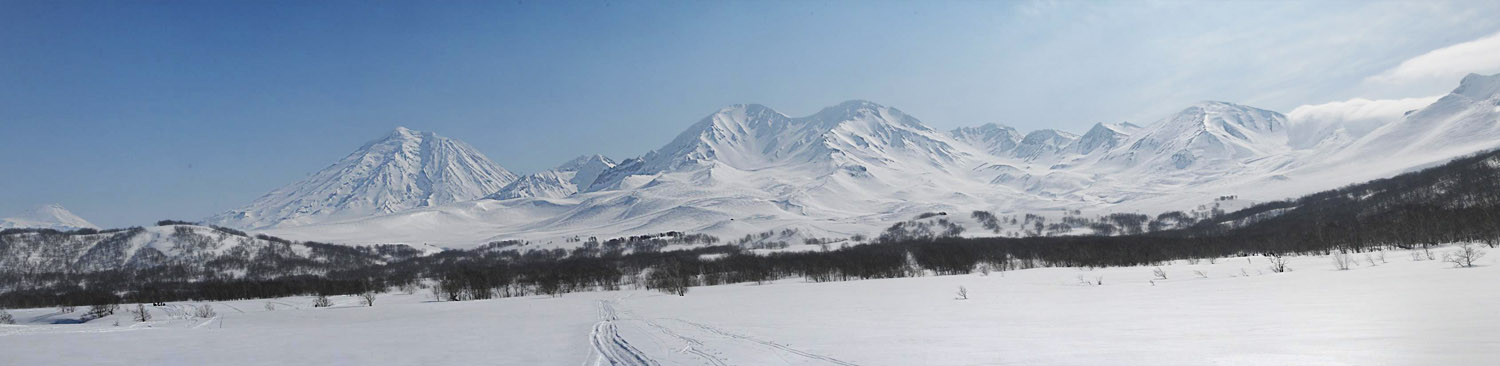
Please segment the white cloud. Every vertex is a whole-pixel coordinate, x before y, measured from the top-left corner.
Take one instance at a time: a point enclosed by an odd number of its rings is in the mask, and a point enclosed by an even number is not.
[[[1299,141],[1293,141],[1294,146],[1302,147],[1306,144],[1316,143],[1323,137],[1340,128],[1352,138],[1362,136],[1379,127],[1401,119],[1406,112],[1426,107],[1439,99],[1442,95],[1425,97],[1375,100],[1360,98],[1314,105],[1305,105],[1297,107],[1287,114],[1294,136],[1298,137]]]
[[[1395,67],[1368,78],[1367,81],[1389,84],[1405,84],[1436,81],[1454,82],[1468,73],[1482,73],[1486,74],[1500,72],[1500,32],[1482,38],[1437,49],[1407,60]]]

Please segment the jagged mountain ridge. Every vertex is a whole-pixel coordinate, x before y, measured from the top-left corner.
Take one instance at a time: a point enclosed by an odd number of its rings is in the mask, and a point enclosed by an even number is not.
[[[515,175],[491,161],[477,150],[462,142],[430,133],[399,127],[386,136],[368,143],[334,164],[300,181],[272,191],[246,206],[214,216],[208,222],[231,227],[257,229],[289,225],[301,225],[345,219],[353,219],[391,213],[409,209],[477,199],[493,193],[516,179]]]
[[[501,188],[498,192],[485,196],[490,199],[508,199],[534,197],[545,198],[562,198],[576,193],[582,188],[587,188],[603,173],[617,165],[614,161],[602,155],[583,155],[549,170],[523,176]]]
[[[1224,102],[1201,102],[1143,127],[1124,123],[1098,124],[1081,136],[1050,129],[1023,134],[996,124],[939,133],[896,109],[864,101],[849,101],[805,117],[790,117],[762,105],[734,105],[707,116],[662,147],[640,157],[621,161],[572,195],[475,201],[415,210],[353,223],[280,231],[290,237],[368,242],[378,237],[471,245],[485,240],[559,238],[575,235],[630,235],[666,231],[704,232],[724,236],[785,229],[798,230],[811,237],[870,234],[892,221],[927,211],[990,210],[1000,212],[1031,212],[1063,209],[1160,211],[1189,208],[1223,195],[1242,195],[1257,199],[1276,199],[1353,182],[1350,177],[1393,173],[1465,153],[1500,140],[1500,134],[1483,128],[1497,125],[1486,76],[1469,77],[1452,96],[1366,135],[1349,135],[1319,143],[1293,145],[1289,136],[1291,121],[1281,113]],[[1436,120],[1475,126],[1466,151],[1429,153],[1422,134],[1381,132],[1394,126],[1432,124]],[[1372,144],[1421,152],[1394,164],[1368,156],[1334,159],[1355,149]],[[391,231],[368,232],[370,227],[398,227],[415,224],[427,233],[446,232],[440,241]],[[1322,168],[1332,162],[1358,173],[1344,177]],[[1383,136],[1413,136],[1375,144]]]

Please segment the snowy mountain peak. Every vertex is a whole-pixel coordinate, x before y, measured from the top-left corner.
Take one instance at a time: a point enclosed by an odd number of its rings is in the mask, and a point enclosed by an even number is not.
[[[1178,113],[1171,121],[1177,123],[1186,123],[1203,126],[1208,129],[1221,130],[1233,135],[1237,135],[1245,129],[1257,132],[1276,132],[1285,130],[1286,117],[1280,113],[1232,103],[1215,101],[1205,101],[1196,104]]]
[[[1013,153],[1013,157],[1024,159],[1036,159],[1059,152],[1067,145],[1078,139],[1079,136],[1071,133],[1050,129],[1044,129],[1042,130],[1032,131],[1024,136]]]
[[[917,120],[895,109],[862,100],[852,100],[827,108],[807,117],[793,118],[764,106],[755,104],[738,105],[722,109],[690,127],[670,143],[646,156],[642,173],[680,170],[684,168],[720,164],[744,170],[754,170],[774,166],[815,162],[827,162],[837,149],[830,144],[837,144],[836,130],[865,131],[887,130],[886,126],[902,129],[931,131]],[[855,144],[870,143],[869,139],[855,137]]]
[[[1123,144],[1130,136],[1129,132],[1137,129],[1132,127],[1129,123],[1115,124],[1096,123],[1090,130],[1080,137],[1070,146],[1073,152],[1080,154],[1088,154],[1101,149],[1107,150]]]
[[[1472,73],[1462,79],[1459,86],[1451,93],[1465,96],[1477,100],[1485,100],[1497,96],[1500,92],[1500,74],[1486,76]]]
[[[713,168],[747,172],[774,169],[798,170],[797,176],[816,177],[842,171],[861,176],[869,167],[915,161],[927,167],[952,161],[959,155],[948,142],[949,138],[896,109],[861,100],[852,100],[828,107],[807,117],[791,117],[761,105],[749,104],[723,108],[694,124],[666,145],[645,155],[638,161],[626,161],[602,174],[598,180],[582,190],[589,191],[618,189],[627,177],[655,175],[666,172],[706,171],[690,178],[700,184],[714,184]]]
[[[253,229],[277,226],[293,226],[347,218],[355,218],[394,212],[407,209],[475,199],[496,191],[516,179],[515,175],[494,163],[467,144],[431,133],[399,127],[386,136],[368,143],[339,161],[303,180],[275,190],[244,207],[214,216],[207,221],[223,225]]]
[[[825,108],[809,118],[820,121],[826,124],[837,124],[852,121],[877,121],[887,123],[892,123],[907,127],[928,130],[930,129],[915,118],[907,115],[896,109],[865,100],[849,100],[833,106]]]
[[[1134,141],[1128,149],[1111,153],[1105,160],[1127,162],[1127,164],[1145,167],[1149,171],[1181,171],[1194,167],[1217,171],[1213,174],[1223,173],[1222,169],[1231,169],[1246,160],[1290,151],[1286,116],[1276,112],[1225,102],[1208,101],[1193,105],[1141,131],[1141,136]]]
[[[580,156],[558,166],[555,170],[562,171],[575,171],[586,168],[590,166],[596,166],[600,165],[612,167],[616,163],[604,155],[596,154]]]
[[[47,204],[32,208],[7,218],[0,219],[0,229],[15,228],[44,228],[60,230],[70,230],[84,228],[97,228],[97,226],[74,214],[58,204]]]
[[[1002,156],[1017,147],[1023,136],[1014,128],[993,123],[987,123],[976,127],[961,127],[950,131],[949,136],[959,141],[980,149],[992,155]]]

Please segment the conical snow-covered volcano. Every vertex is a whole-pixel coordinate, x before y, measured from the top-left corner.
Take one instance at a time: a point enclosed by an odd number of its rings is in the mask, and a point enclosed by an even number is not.
[[[336,163],[303,180],[272,191],[244,207],[219,214],[209,219],[210,223],[250,229],[301,225],[345,219],[361,218],[415,208],[476,199],[495,192],[516,179],[515,175],[495,163],[467,144],[431,133],[411,130],[402,127],[379,139],[369,142]]]

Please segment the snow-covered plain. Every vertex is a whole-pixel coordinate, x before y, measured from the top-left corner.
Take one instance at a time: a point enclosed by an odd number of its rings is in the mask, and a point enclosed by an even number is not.
[[[1152,267],[1031,269],[1001,273],[824,283],[789,280],[776,283],[694,287],[684,298],[643,290],[567,294],[561,297],[533,297],[464,302],[433,302],[428,294],[382,294],[374,307],[362,307],[354,297],[335,297],[333,308],[312,308],[308,297],[212,303],[220,315],[209,320],[186,317],[184,303],[152,308],[153,321],[138,324],[123,309],[116,315],[82,324],[50,324],[75,318],[85,310],[64,316],[51,309],[11,309],[19,325],[0,325],[0,365],[395,365],[428,364],[571,365],[765,365],[769,364],[890,365],[1062,364],[1087,365],[1494,365],[1500,358],[1500,253],[1484,258],[1475,268],[1456,268],[1439,260],[1414,261],[1405,250],[1383,254],[1354,254],[1359,264],[1346,271],[1336,270],[1330,256],[1292,256],[1288,273],[1272,273],[1262,257],[1223,258],[1191,265],[1182,260],[1161,267],[1168,279],[1155,279]],[[959,285],[968,288],[968,300],[954,299]]]

